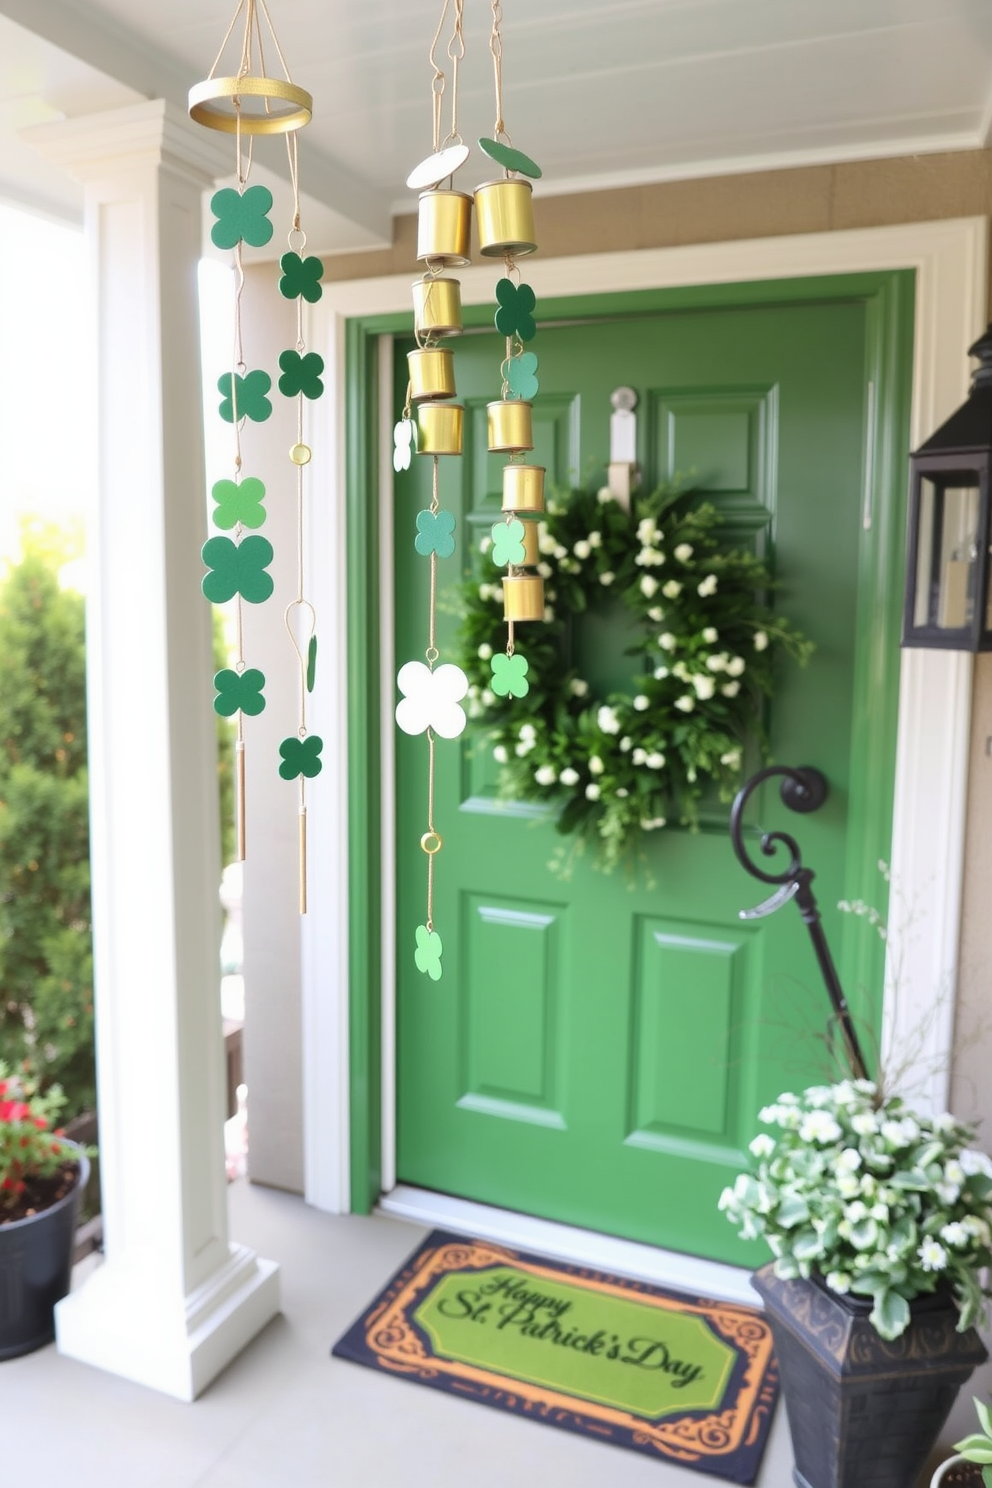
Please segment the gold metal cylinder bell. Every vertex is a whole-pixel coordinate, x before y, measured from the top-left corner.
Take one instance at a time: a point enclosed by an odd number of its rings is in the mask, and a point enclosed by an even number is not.
[[[538,541],[538,525],[536,521],[526,519],[523,523],[525,531],[524,544],[525,554],[523,562],[523,566],[530,568],[536,567],[540,560],[540,555]]]
[[[503,469],[502,510],[506,512],[544,512],[544,493],[545,467],[508,464]]]
[[[545,608],[543,578],[535,575],[512,575],[503,578],[504,606],[504,620],[518,622],[543,620]]]
[[[448,349],[432,347],[413,350],[407,354],[411,397],[415,402],[428,399],[443,399],[453,397],[456,392],[452,351]]]
[[[452,190],[432,190],[421,193],[419,200],[417,260],[427,260],[449,266],[469,264],[472,198],[463,193]]]
[[[464,409],[462,405],[436,402],[426,402],[419,405],[417,411],[419,430],[418,453],[429,455],[458,455],[462,454]]]
[[[460,288],[459,280],[441,277],[427,277],[413,283],[413,291],[416,331],[423,336],[448,336],[459,334],[463,328]]]
[[[519,399],[494,401],[487,405],[488,437],[488,450],[494,453],[515,453],[533,449],[532,415],[532,403]]]
[[[500,180],[480,186],[475,193],[475,201],[480,251],[485,257],[500,257],[507,253],[522,256],[536,251],[531,184],[526,180],[515,178]]]

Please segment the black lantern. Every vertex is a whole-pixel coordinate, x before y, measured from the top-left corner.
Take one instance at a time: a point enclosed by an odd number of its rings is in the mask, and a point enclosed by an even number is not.
[[[973,652],[992,650],[992,616],[989,605],[990,507],[990,463],[992,459],[992,324],[968,353],[979,359],[967,401],[912,455],[906,591],[902,645]]]

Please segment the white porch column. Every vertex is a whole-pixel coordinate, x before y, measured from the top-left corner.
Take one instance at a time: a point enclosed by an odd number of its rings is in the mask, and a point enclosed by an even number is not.
[[[98,1083],[106,1261],[56,1312],[60,1351],[183,1399],[192,1400],[279,1310],[278,1267],[229,1240],[223,1146],[224,1078],[219,992],[218,825],[209,607],[200,592],[200,547],[206,532],[196,286],[202,192],[230,165],[230,149],[162,100],[37,128],[26,137],[86,184],[86,229],[93,254],[97,288],[99,500],[88,543],[91,572],[88,614],[89,724]]]

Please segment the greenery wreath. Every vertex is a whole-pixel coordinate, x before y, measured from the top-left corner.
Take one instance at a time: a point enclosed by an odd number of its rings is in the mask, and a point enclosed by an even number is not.
[[[481,540],[481,571],[463,586],[464,608],[459,640],[460,663],[470,679],[469,712],[500,765],[500,794],[506,798],[540,801],[558,809],[556,828],[596,847],[598,865],[608,870],[642,846],[646,834],[676,823],[696,830],[705,787],[715,781],[721,799],[729,799],[740,783],[746,746],[766,747],[763,723],[764,698],[772,696],[777,652],[805,664],[813,645],[767,603],[774,583],[765,564],[753,554],[721,548],[717,510],[686,485],[669,485],[633,499],[629,513],[608,491],[553,493],[539,527],[540,571],[546,580],[546,623],[517,630],[518,648],[527,659],[529,691],[523,698],[494,694],[491,658],[505,648],[501,572],[491,560],[491,538]],[[630,650],[643,658],[644,672],[634,678],[635,693],[596,697],[570,660],[570,615],[615,604],[618,598],[632,612],[643,636]]]

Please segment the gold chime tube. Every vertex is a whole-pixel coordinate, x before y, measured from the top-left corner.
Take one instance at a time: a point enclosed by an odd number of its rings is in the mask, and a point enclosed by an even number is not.
[[[504,604],[504,617],[507,622],[543,621],[545,607],[543,578],[536,575],[511,575],[503,578]]]
[[[408,353],[408,363],[411,399],[416,402],[427,399],[443,399],[453,397],[456,391],[452,353],[449,349],[431,347],[418,349]]]
[[[457,404],[425,402],[419,405],[417,410],[419,430],[418,453],[429,455],[460,455],[462,451],[464,407]]]
[[[413,283],[415,323],[417,333],[424,336],[449,336],[461,333],[463,326],[459,280],[441,277],[426,277]]]
[[[524,542],[525,557],[524,555],[523,566],[529,568],[536,567],[540,560],[540,555],[538,543],[538,525],[536,521],[523,521],[525,531]]]
[[[488,449],[495,453],[515,453],[533,449],[532,416],[532,403],[518,399],[493,401],[487,405],[488,427]]]
[[[480,186],[475,193],[475,201],[480,251],[486,257],[501,257],[506,254],[521,256],[535,252],[537,245],[535,237],[532,198],[532,187],[528,181],[514,178],[500,180]]]
[[[544,493],[545,467],[507,464],[503,470],[502,510],[507,513],[544,512]]]
[[[433,190],[421,193],[419,201],[417,258],[449,266],[469,264],[472,197],[453,190]]]

